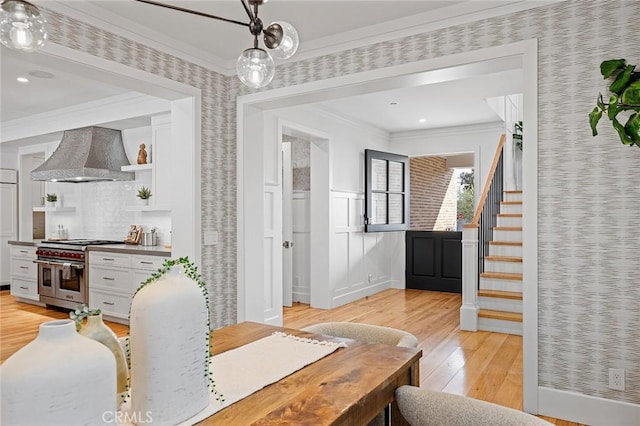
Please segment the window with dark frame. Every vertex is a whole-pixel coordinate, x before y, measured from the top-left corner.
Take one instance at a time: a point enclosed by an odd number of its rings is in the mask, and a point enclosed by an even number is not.
[[[365,232],[403,231],[409,229],[409,170],[408,157],[390,153],[372,150],[365,150]]]

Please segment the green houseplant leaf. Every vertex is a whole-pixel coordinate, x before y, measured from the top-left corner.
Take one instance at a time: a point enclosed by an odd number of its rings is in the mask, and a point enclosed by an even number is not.
[[[597,133],[597,128],[596,128],[599,121],[603,114],[601,110],[597,107],[595,107],[591,113],[589,115],[589,120],[592,131],[592,135],[595,136],[599,133]]]
[[[623,71],[619,73],[614,81],[611,85],[609,89],[612,93],[621,94],[629,84],[630,82],[631,75],[635,68],[635,65],[628,65]]]
[[[624,126],[626,133],[630,138],[636,145],[640,146],[640,112],[636,112],[636,113],[632,115]]]
[[[604,102],[602,94],[598,95],[596,107],[589,114],[589,121],[593,136],[598,135],[597,126],[602,116],[606,114],[621,141],[625,145],[635,145],[640,147],[640,72],[635,71],[635,65],[626,65],[625,59],[612,59],[601,63],[600,70],[605,79],[612,78],[613,82],[609,87],[611,93],[608,104]],[[618,117],[620,112],[633,111],[632,115],[628,118],[626,124],[622,125]]]
[[[626,62],[625,59],[614,59],[612,60],[608,60],[601,63],[600,67],[601,73],[605,79],[610,77],[614,72],[620,69],[624,68]]]
[[[626,88],[622,94],[621,99],[622,103],[628,105],[638,105],[638,109],[640,109],[640,81],[635,81]]]

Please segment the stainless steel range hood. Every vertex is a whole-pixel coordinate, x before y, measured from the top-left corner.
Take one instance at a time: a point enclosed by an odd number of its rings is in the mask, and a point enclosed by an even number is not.
[[[121,172],[121,166],[130,165],[126,155],[122,140],[121,131],[93,126],[65,131],[57,149],[43,164],[31,172],[32,179],[38,181],[69,182],[78,183],[85,182],[135,180],[134,172]]]

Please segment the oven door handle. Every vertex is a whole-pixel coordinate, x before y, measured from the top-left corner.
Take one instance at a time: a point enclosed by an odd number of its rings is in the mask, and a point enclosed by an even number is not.
[[[37,260],[33,260],[33,264],[34,263],[51,266],[58,266],[63,267],[65,263],[61,262],[56,262],[41,260],[35,259]],[[84,269],[84,264],[73,263],[69,263],[70,267],[77,269]]]

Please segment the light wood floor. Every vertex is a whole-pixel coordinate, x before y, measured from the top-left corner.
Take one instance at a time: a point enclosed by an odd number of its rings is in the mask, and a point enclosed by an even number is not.
[[[488,332],[465,332],[458,329],[461,298],[457,294],[410,290],[395,290],[391,289],[332,310],[313,309],[303,303],[284,310],[284,326],[292,328],[301,328],[315,323],[329,321],[348,321],[368,323],[403,329],[415,335],[423,352],[420,368],[421,386],[429,389],[464,395],[522,410],[522,337]],[[39,324],[47,320],[68,318],[68,314],[63,310],[48,309],[18,302],[5,290],[0,295],[0,362],[4,361],[13,353],[36,337]],[[114,323],[107,323],[120,337],[128,334],[128,327]],[[561,426],[575,426],[575,423],[543,417],[547,420]]]

